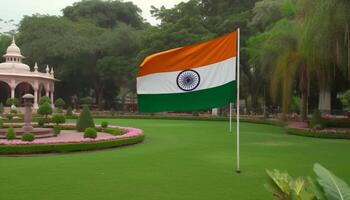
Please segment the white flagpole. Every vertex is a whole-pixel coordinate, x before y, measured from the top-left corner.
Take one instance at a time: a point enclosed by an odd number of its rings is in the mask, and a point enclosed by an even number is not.
[[[237,161],[236,172],[239,173],[241,172],[240,167],[240,126],[239,121],[240,123],[239,116],[240,112],[239,108],[240,92],[240,28],[238,28],[237,31],[237,96],[236,104],[237,106],[237,140]]]
[[[229,106],[230,111],[229,112],[229,132],[232,133],[232,103],[230,103]]]

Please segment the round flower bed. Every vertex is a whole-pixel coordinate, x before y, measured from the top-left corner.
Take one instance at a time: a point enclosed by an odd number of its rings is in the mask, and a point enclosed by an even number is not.
[[[0,154],[25,154],[44,153],[63,152],[80,151],[101,149],[122,146],[126,145],[135,144],[143,141],[144,137],[143,131],[137,128],[125,127],[113,126],[111,125],[107,128],[97,127],[98,135],[95,139],[91,138],[84,138],[82,133],[75,131],[75,124],[65,124],[60,126],[62,130],[60,134],[56,137],[36,139],[32,141],[12,140],[0,139]]]

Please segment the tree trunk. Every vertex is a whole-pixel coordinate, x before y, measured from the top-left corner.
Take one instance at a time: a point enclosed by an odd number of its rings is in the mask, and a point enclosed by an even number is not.
[[[331,93],[329,85],[328,87],[322,88],[319,89],[319,105],[318,107],[320,111],[324,114],[330,114],[331,110]]]
[[[301,94],[301,99],[300,112],[301,120],[304,121],[307,119],[307,105],[308,87],[308,74],[306,66],[304,65],[302,70],[301,75],[299,86],[299,87]]]
[[[103,109],[103,95],[104,91],[103,87],[96,87],[95,92],[96,90],[96,103],[99,109]]]

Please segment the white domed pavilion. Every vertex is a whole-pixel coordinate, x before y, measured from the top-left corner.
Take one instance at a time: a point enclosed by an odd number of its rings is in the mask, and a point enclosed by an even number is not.
[[[43,73],[38,71],[38,67],[36,63],[32,72],[30,67],[22,62],[25,57],[21,55],[21,51],[19,47],[15,44],[15,40],[13,37],[12,43],[7,49],[6,54],[2,56],[4,57],[6,62],[0,63],[0,102],[5,105],[7,98],[18,98],[22,103],[22,96],[27,93],[30,93],[34,95],[34,108],[38,108],[38,101],[42,96],[46,96],[50,97],[53,106],[54,96],[54,83],[55,81],[53,68],[50,69],[49,66],[46,66],[46,72]]]

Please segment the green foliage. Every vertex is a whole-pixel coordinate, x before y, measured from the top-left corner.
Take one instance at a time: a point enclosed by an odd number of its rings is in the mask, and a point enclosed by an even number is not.
[[[66,116],[73,116],[72,107],[70,106],[69,105],[66,112]]]
[[[107,128],[103,129],[103,132],[108,133],[112,135],[121,135],[125,133],[125,131],[120,129],[110,128]]]
[[[321,130],[323,131],[313,130],[308,130],[292,128],[286,128],[286,132],[287,134],[303,136],[310,137],[320,138],[324,138],[343,139],[350,139],[350,132],[348,131],[336,131],[336,132],[331,130],[329,131]]]
[[[34,141],[35,137],[33,133],[27,132],[23,134],[21,139],[23,140],[21,141],[30,141],[28,142]]]
[[[283,200],[287,199],[304,200],[313,200],[315,197],[314,193],[309,189],[312,184],[313,184],[309,179],[305,179],[300,177],[294,180],[289,174],[285,172],[281,172],[275,169],[276,170],[271,171],[267,170],[266,171],[269,177],[269,183],[264,186],[278,199]]]
[[[320,110],[317,109],[313,112],[312,117],[310,123],[310,128],[315,128],[317,126],[321,128],[323,128],[322,117]]]
[[[53,132],[55,136],[59,135],[61,131],[61,128],[58,126],[54,126],[53,128]]]
[[[314,166],[314,172],[316,173],[317,177],[317,181],[320,187],[322,187],[318,190],[317,194],[319,194],[318,199],[340,200],[343,200],[350,199],[350,187],[342,180],[336,176],[331,172],[319,164],[317,162]]]
[[[84,138],[91,138],[95,139],[97,136],[97,131],[93,128],[86,128],[84,132]]]
[[[55,102],[55,106],[59,108],[63,109],[63,108],[66,104],[64,100],[62,98],[58,98]]]
[[[10,112],[10,113],[15,115],[16,114],[19,112],[15,109],[11,109]]]
[[[53,111],[51,106],[48,102],[44,102],[44,103],[40,105],[38,110],[37,113],[41,115],[44,115],[47,119],[47,115],[53,114],[52,113]]]
[[[102,121],[101,124],[102,129],[103,128],[107,128],[108,126],[108,122],[106,121]]]
[[[46,124],[50,122],[51,121],[47,118],[39,118],[38,121],[38,125],[42,127]]]
[[[94,100],[92,97],[88,96],[86,97],[84,97],[79,99],[79,103],[82,105],[89,105],[93,104]]]
[[[62,114],[57,114],[57,113],[53,115],[51,119],[51,122],[56,123],[58,125],[62,123],[65,123],[66,121],[66,119],[64,115]]]
[[[47,104],[51,104],[51,102],[50,98],[46,96],[42,96],[39,101],[39,103],[38,101],[39,107],[44,104],[47,103]]]
[[[0,103],[0,114],[3,114],[4,112],[4,107],[2,103]]]
[[[95,125],[89,109],[88,106],[84,105],[83,108],[77,121],[77,129],[79,132],[83,132],[86,128],[95,128]]]
[[[344,107],[348,110],[350,110],[350,90],[347,90],[346,92],[341,95],[339,96],[341,97],[339,97],[342,103],[343,107]]]
[[[314,171],[317,176],[317,183],[310,178],[304,178],[300,177],[294,180],[287,172],[282,173],[277,170],[270,171],[266,170],[269,177],[269,183],[265,185],[268,190],[272,193],[275,198],[282,200],[290,199],[301,200],[312,200],[316,199],[321,200],[343,200],[350,199],[350,187],[342,180],[337,177],[332,173],[321,165],[317,163],[314,166]]]
[[[13,105],[18,106],[19,102],[20,101],[16,98],[8,98],[6,101],[6,105],[9,106]]]
[[[6,139],[11,140],[15,139],[16,137],[16,132],[14,128],[13,127],[9,127],[11,128],[8,128],[6,135]]]
[[[14,116],[13,114],[9,113],[7,115],[6,113],[6,117],[8,120],[12,120]]]

